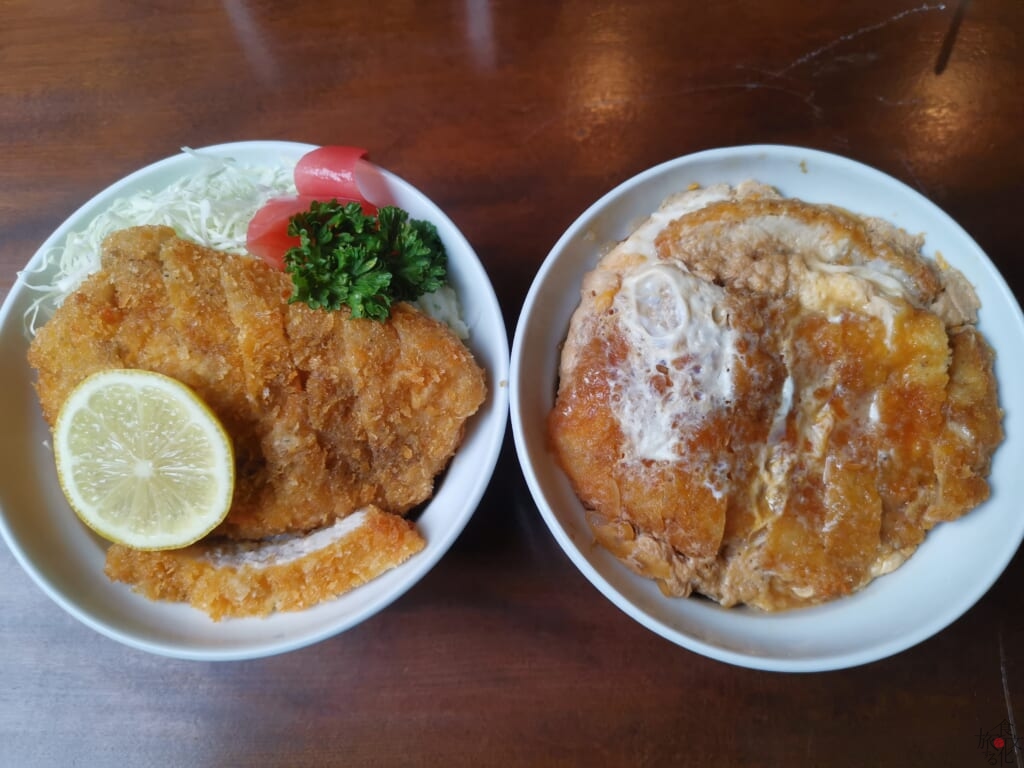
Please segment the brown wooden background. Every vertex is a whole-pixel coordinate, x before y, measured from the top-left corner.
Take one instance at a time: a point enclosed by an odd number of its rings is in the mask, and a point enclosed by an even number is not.
[[[367,145],[375,159],[439,201],[475,246],[498,290],[510,333],[535,271],[557,237],[587,205],[614,185],[652,164],[700,149],[746,143],[790,143],[836,152],[875,166],[914,186],[956,218],[998,264],[1019,298],[1024,295],[1021,225],[1024,215],[1024,4],[1020,0],[816,2],[571,0],[560,2],[380,0],[373,3],[151,2],[0,0],[0,294],[51,231],[89,197],[132,170],[187,147],[254,138]],[[298,652],[257,661],[213,664],[167,660],[125,648],[83,627],[48,600],[0,547],[0,766],[464,765],[981,766],[988,764],[978,737],[1006,720],[1024,726],[1024,558],[1020,555],[978,605],[940,635],[898,656],[853,670],[788,676],[731,667],[674,647],[622,615],[577,573],[550,537],[528,495],[509,442],[489,491],[464,534],[436,569],[391,608],[343,635]],[[1024,764],[1020,752],[1004,751],[1005,764]]]

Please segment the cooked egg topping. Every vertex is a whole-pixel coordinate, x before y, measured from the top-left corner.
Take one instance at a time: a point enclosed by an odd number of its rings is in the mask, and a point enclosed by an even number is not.
[[[825,600],[854,591],[902,564],[934,523],[961,515],[988,495],[984,475],[1001,434],[990,352],[965,315],[943,312],[944,282],[919,253],[920,242],[884,223],[784,198],[762,186],[712,187],[671,197],[583,279],[583,300],[572,321],[561,359],[559,394],[549,423],[556,453],[588,511],[597,540],[636,571],[655,579],[669,594],[684,595],[695,589],[727,605],[746,603],[772,609]]]
[[[614,306],[627,339],[628,363],[614,377],[614,401],[618,419],[639,459],[668,461],[679,459],[680,437],[710,412],[726,406],[732,399],[734,387],[733,368],[736,356],[736,332],[729,327],[722,288],[702,281],[675,265],[667,263],[644,264],[625,276]]]

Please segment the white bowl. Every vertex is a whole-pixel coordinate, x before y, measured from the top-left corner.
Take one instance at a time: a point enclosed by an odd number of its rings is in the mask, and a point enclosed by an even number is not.
[[[415,217],[434,222],[448,251],[450,280],[457,290],[470,331],[469,346],[487,374],[489,397],[468,425],[464,441],[417,523],[427,542],[425,549],[402,565],[350,593],[306,611],[216,623],[190,606],[147,601],[122,584],[111,583],[102,572],[106,547],[78,522],[59,489],[49,439],[32,384],[34,376],[26,361],[28,342],[22,318],[34,296],[19,277],[0,310],[0,355],[5,362],[5,373],[0,382],[0,420],[5,430],[0,457],[0,532],[14,556],[45,593],[77,619],[111,638],[146,651],[179,658],[221,660],[261,657],[305,646],[350,628],[390,604],[423,577],[450,547],[475,511],[497,462],[507,423],[508,339],[500,307],[487,274],[469,243],[448,217],[419,190],[385,170],[373,180],[373,199],[389,198]],[[45,252],[71,232],[82,228],[120,196],[146,189],[159,189],[196,170],[197,159],[182,152],[137,171],[95,196],[59,227],[29,262],[27,269],[38,267]],[[313,146],[286,142],[256,141],[206,147],[200,152],[232,157],[245,164],[293,163]]]
[[[1024,535],[1020,503],[1024,492],[1024,398],[1017,383],[1024,380],[1024,317],[1008,286],[976,243],[951,219],[921,195],[883,173],[850,160],[817,151],[783,146],[748,146],[700,152],[658,165],[619,185],[587,209],[554,245],[530,288],[513,339],[510,387],[511,417],[516,450],[533,498],[557,542],[591,583],[630,617],[676,644],[715,659],[752,668],[781,671],[814,671],[851,667],[889,656],[924,640],[956,620],[988,590],[1012,558]],[[547,445],[546,418],[554,403],[560,346],[578,302],[581,278],[594,267],[604,246],[622,239],[668,195],[692,184],[734,183],[753,178],[808,202],[837,204],[859,213],[881,216],[912,233],[926,234],[925,254],[940,253],[972,281],[982,302],[979,327],[997,351],[996,369],[1007,438],[994,456],[991,499],[959,521],[937,526],[909,562],[855,595],[820,606],[772,615],[744,608],[724,609],[708,600],[665,598],[653,582],[636,576],[594,541],[582,508],[563,472],[557,467]]]

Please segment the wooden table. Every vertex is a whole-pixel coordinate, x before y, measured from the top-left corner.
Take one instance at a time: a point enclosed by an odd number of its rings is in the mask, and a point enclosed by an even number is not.
[[[222,3],[6,0],[0,7],[0,293],[59,222],[95,193],[133,170],[185,147],[258,138],[367,145],[375,159],[437,200],[474,244],[498,291],[510,334],[535,271],[558,236],[588,204],[620,181],[660,161],[701,149],[747,143],[788,143],[831,151],[874,165],[921,191],[958,220],[1000,267],[1018,297],[1024,295],[1020,229],[1024,170],[1024,5],[1018,0],[955,1],[873,0],[858,3],[628,1],[287,3],[228,1]],[[549,535],[525,487],[509,440],[488,493],[462,537],[431,573],[390,608],[348,632],[304,650],[250,662],[204,663],[169,660],[123,647],[81,625],[46,598],[3,547],[0,552],[0,763],[5,766],[654,765],[984,766],[990,763],[980,738],[1005,720],[1024,727],[1024,556],[1019,554],[999,581],[968,613],[939,635],[895,657],[846,671],[793,676],[731,667],[676,647],[639,626],[604,599],[574,568]],[[1000,764],[1024,764],[1008,744]]]

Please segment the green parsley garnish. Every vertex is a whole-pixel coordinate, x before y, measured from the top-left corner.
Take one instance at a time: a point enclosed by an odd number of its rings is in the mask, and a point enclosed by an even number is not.
[[[426,221],[409,219],[409,213],[395,206],[381,207],[376,216],[365,215],[357,202],[312,202],[309,211],[297,214],[290,219],[288,235],[300,237],[300,244],[285,253],[285,270],[291,275],[294,288],[290,302],[304,302],[314,309],[338,310],[342,305],[350,307],[352,317],[387,320],[393,302],[413,300],[424,294],[438,290],[446,281],[446,252],[434,225]]]

